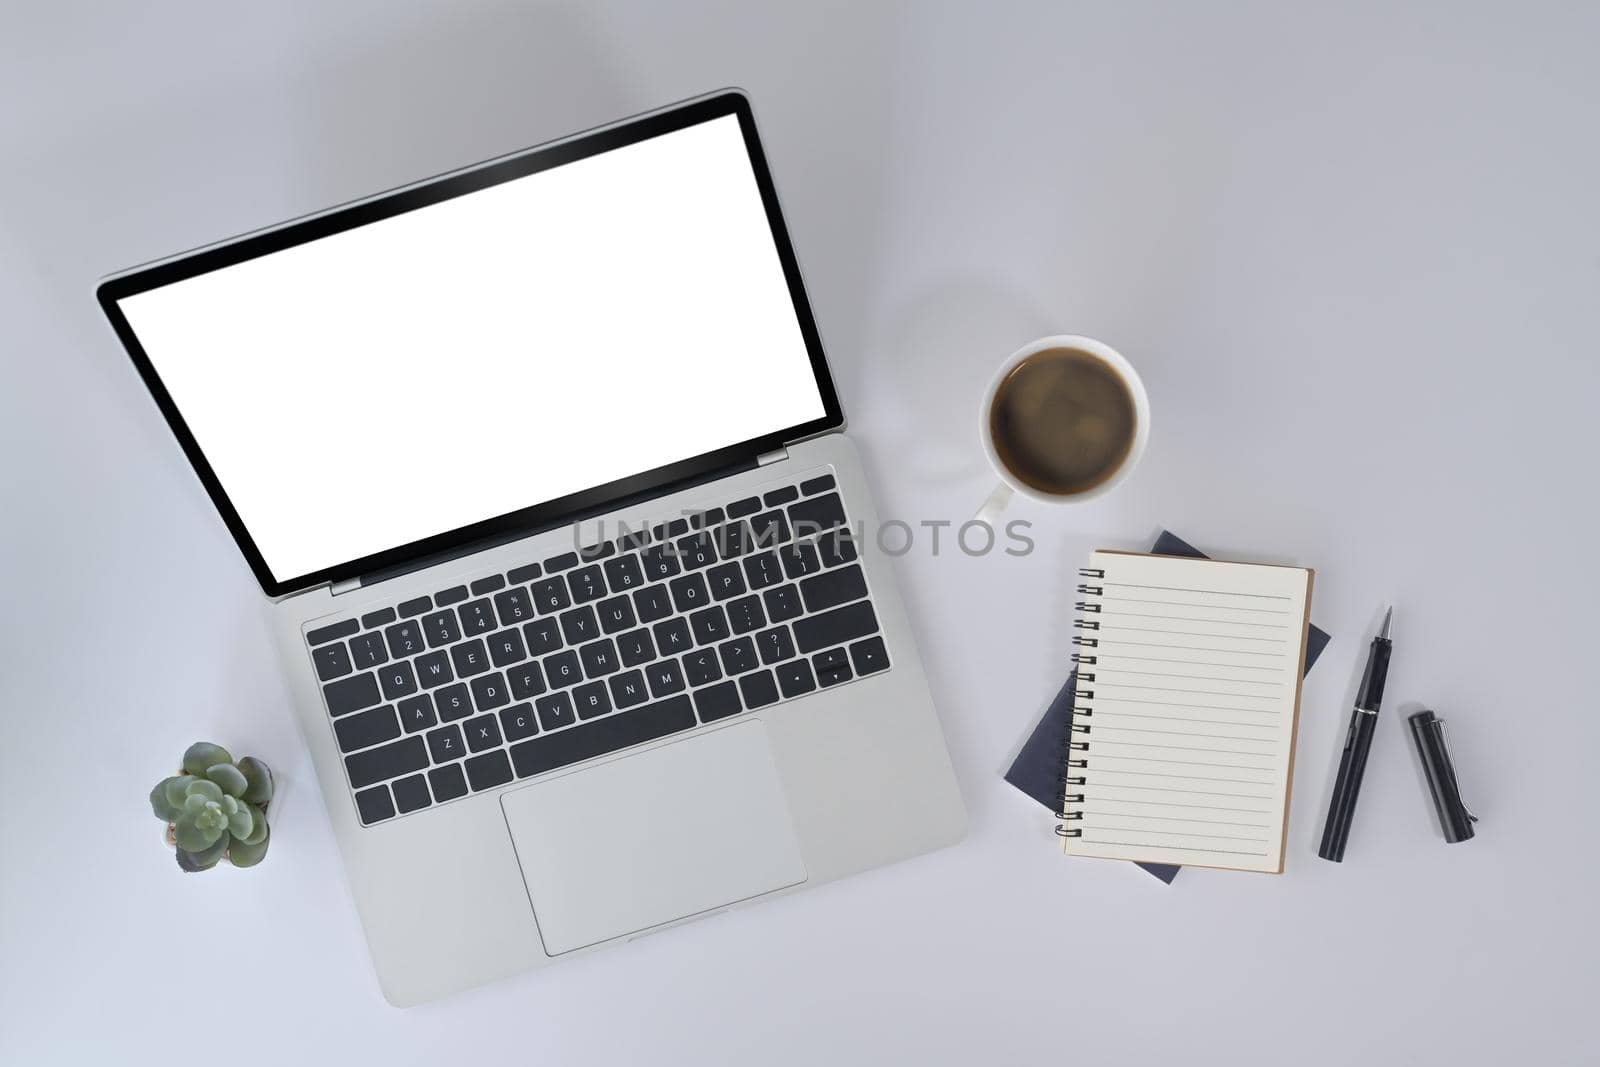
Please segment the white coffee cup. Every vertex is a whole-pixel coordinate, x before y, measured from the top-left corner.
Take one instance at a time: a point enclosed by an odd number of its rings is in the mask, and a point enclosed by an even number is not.
[[[1124,357],[1109,345],[1089,337],[1074,335],[1055,335],[1038,338],[1014,352],[1001,364],[984,394],[980,410],[980,437],[986,454],[1000,481],[974,518],[991,526],[1016,493],[1044,503],[1056,504],[1081,502],[1103,495],[1122,482],[1140,461],[1148,440],[1150,416],[1147,393],[1138,373]],[[1041,491],[1024,483],[1011,472],[1000,458],[991,434],[991,412],[1000,388],[1017,368],[1035,354],[1052,349],[1067,349],[1086,353],[1098,359],[1115,373],[1126,387],[1134,405],[1135,428],[1132,444],[1119,467],[1110,475],[1091,487],[1079,492],[1056,494]]]

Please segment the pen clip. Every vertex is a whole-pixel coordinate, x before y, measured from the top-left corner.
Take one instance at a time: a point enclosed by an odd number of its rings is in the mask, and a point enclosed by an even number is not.
[[[1478,817],[1470,810],[1462,794],[1456,772],[1455,761],[1447,727],[1446,720],[1439,718],[1435,718],[1433,724],[1438,730],[1445,752],[1452,786],[1455,790],[1457,798],[1463,811],[1472,822],[1479,821]]]

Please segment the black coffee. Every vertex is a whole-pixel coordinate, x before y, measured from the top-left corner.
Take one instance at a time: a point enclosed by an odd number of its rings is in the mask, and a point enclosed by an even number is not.
[[[1135,439],[1137,417],[1133,395],[1117,371],[1095,355],[1075,349],[1059,348],[1040,351],[1024,360],[1007,375],[998,388],[989,415],[989,430],[1000,460],[1019,481],[1037,491],[1055,495],[1070,495],[1089,491],[1112,477],[1127,460]]]

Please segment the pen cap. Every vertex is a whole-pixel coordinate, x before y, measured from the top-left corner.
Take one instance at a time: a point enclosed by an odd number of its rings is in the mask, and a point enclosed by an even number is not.
[[[1423,710],[1408,716],[1408,726],[1419,755],[1441,828],[1448,844],[1470,839],[1476,834],[1473,825],[1475,819],[1462,801],[1458,780],[1444,733],[1444,722],[1432,710]]]

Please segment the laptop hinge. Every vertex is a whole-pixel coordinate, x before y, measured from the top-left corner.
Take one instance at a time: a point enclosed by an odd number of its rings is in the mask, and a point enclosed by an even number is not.
[[[330,589],[331,595],[337,596],[362,587],[362,579],[359,575],[331,584]]]
[[[757,457],[757,466],[765,466],[788,458],[787,446],[782,446],[775,450],[762,454]]]

